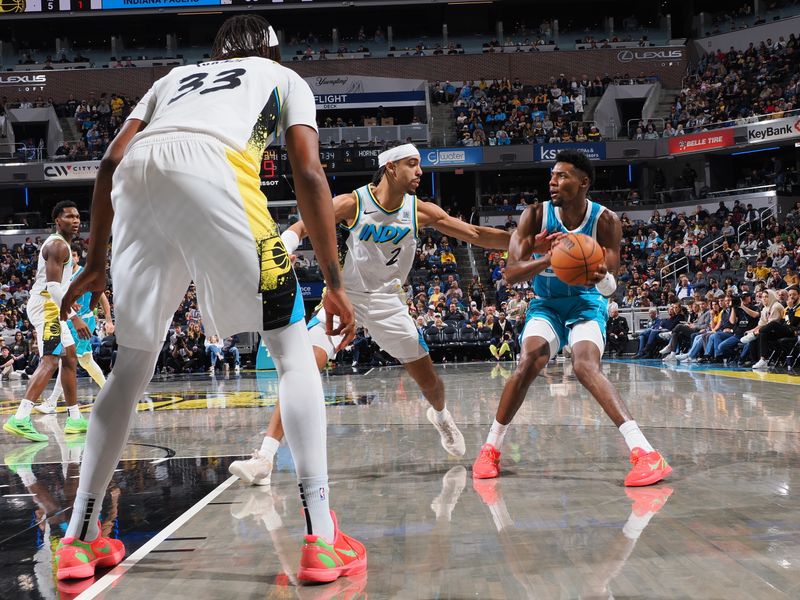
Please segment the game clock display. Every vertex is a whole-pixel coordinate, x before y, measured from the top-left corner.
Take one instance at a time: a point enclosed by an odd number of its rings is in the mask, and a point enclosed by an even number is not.
[[[348,173],[372,173],[378,169],[378,156],[382,150],[378,148],[322,148],[320,150],[320,161],[327,174]],[[265,183],[280,180],[283,175],[291,173],[291,168],[286,150],[282,148],[269,148],[265,151],[261,167],[262,188],[265,187]]]

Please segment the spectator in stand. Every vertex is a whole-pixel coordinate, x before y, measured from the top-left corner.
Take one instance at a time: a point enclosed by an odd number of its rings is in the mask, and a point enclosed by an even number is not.
[[[673,303],[668,308],[668,318],[658,318],[656,309],[651,309],[650,313],[651,317],[651,325],[639,335],[639,348],[637,353],[633,358],[654,358],[657,348],[662,333],[671,332],[678,323],[687,320],[682,307],[679,303]]]
[[[628,322],[624,317],[620,316],[618,308],[613,307],[609,309],[609,316],[606,327],[608,344],[607,349],[610,356],[621,357],[627,345],[629,330]]]
[[[779,302],[778,295],[773,289],[768,289],[761,292],[756,295],[762,306],[757,325],[745,333],[741,340],[744,347],[741,353],[741,359],[746,363],[742,366],[752,366],[760,357],[760,346],[757,340],[762,330],[770,324],[779,324],[784,322],[785,312],[785,307]],[[759,368],[766,366],[762,363]]]
[[[692,304],[690,313],[687,321],[676,325],[672,332],[669,342],[665,348],[660,351],[665,362],[677,362],[680,353],[682,349],[687,350],[690,348],[693,336],[701,334],[707,331],[711,325],[712,315],[708,302],[703,299]]]
[[[759,360],[751,366],[755,370],[766,370],[776,353],[787,355],[800,341],[800,292],[797,287],[791,287],[787,293],[787,304],[783,320],[774,320],[761,327],[757,339],[751,343],[758,346],[757,354]]]
[[[686,300],[691,298],[693,294],[693,287],[686,275],[681,275],[678,282],[675,287],[675,294],[679,300]]]

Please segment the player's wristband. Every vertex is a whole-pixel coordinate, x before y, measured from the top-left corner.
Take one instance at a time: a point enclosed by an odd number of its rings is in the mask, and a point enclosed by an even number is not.
[[[295,232],[290,229],[288,229],[282,233],[280,237],[288,253],[292,255],[300,244],[300,240],[298,236]]]
[[[617,283],[614,276],[610,273],[607,272],[603,280],[597,283],[595,287],[604,297],[608,298],[614,295],[616,291],[617,287]]]

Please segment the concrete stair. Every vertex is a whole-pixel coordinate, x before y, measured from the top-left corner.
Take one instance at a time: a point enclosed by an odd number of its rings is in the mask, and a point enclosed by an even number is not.
[[[668,118],[670,114],[676,98],[680,94],[680,90],[676,89],[663,89],[662,87],[661,93],[657,107],[652,117],[655,118]],[[660,124],[659,125],[659,129],[661,129]]]
[[[452,105],[448,104],[444,104],[438,105],[432,104],[429,118],[431,139],[430,140],[430,147],[443,147],[452,146],[456,144],[455,119]]]

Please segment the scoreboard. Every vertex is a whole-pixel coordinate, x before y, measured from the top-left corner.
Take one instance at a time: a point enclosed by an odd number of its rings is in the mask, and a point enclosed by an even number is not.
[[[319,152],[321,164],[327,175],[362,173],[370,174],[378,169],[378,155],[382,152],[381,148],[362,147],[364,148],[329,148],[321,147]],[[288,154],[285,148],[271,147],[266,149],[262,158],[261,169],[261,189],[269,197],[282,198],[295,197],[288,178],[291,173],[291,166],[288,159]]]
[[[269,6],[290,8],[326,4],[341,4],[341,0],[0,0],[0,14],[22,14],[33,16],[40,14],[63,13],[100,12],[112,10],[159,9],[187,10],[196,7],[204,7]],[[387,4],[399,4],[398,0],[385,0]],[[351,0],[348,4],[358,4],[358,0]]]

